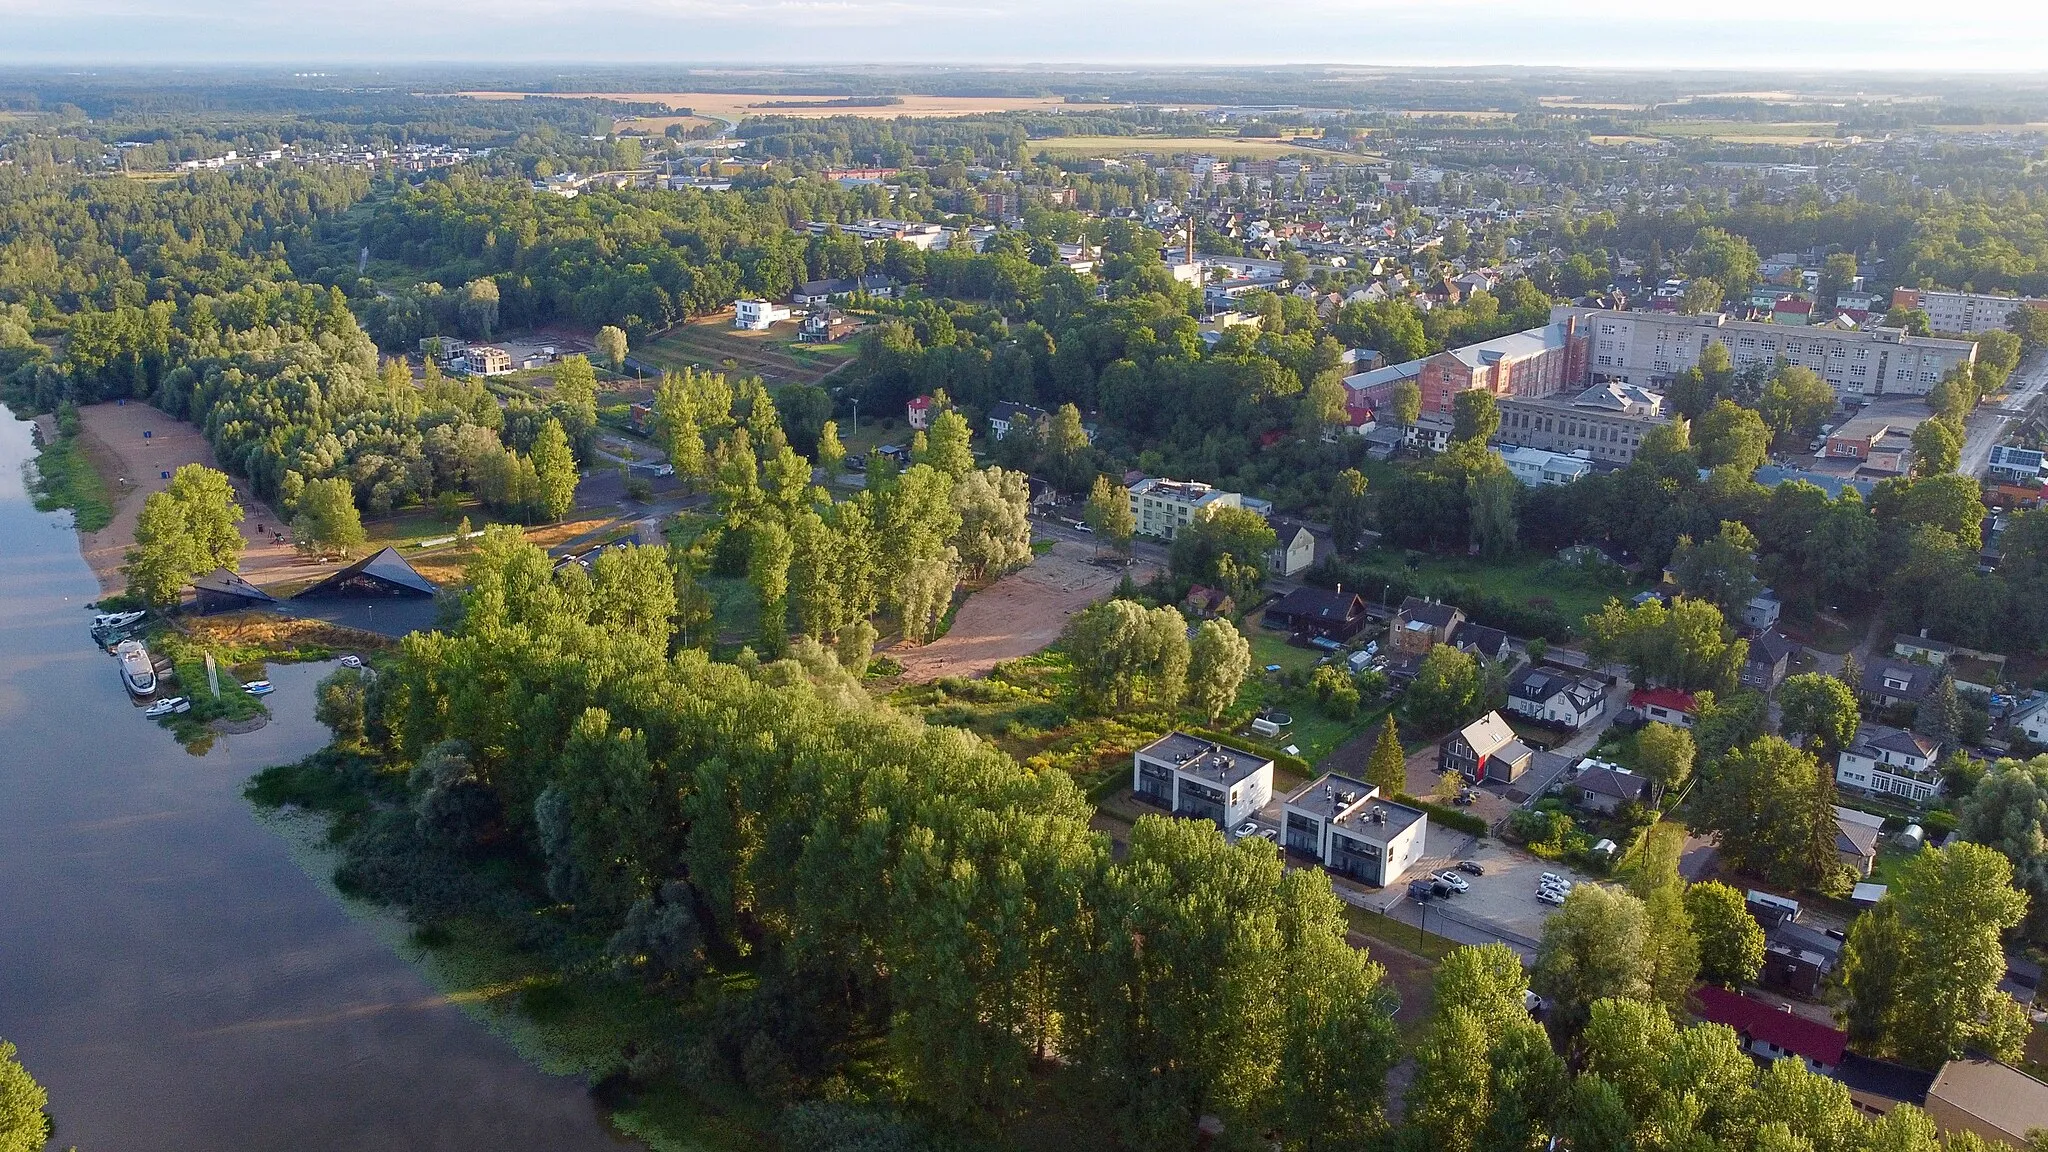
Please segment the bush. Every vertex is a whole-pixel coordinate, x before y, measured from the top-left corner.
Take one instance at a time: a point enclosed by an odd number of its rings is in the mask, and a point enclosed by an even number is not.
[[[1481,837],[1487,835],[1490,829],[1484,820],[1468,812],[1402,794],[1392,797],[1396,802],[1420,809],[1426,813],[1431,821],[1450,829]]]

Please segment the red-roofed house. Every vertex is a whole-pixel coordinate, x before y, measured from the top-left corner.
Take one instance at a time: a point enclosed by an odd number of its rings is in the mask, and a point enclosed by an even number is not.
[[[1813,307],[1812,302],[1796,297],[1785,297],[1778,300],[1773,307],[1772,320],[1775,324],[1804,326],[1810,322]]]
[[[1671,688],[1656,687],[1635,689],[1630,695],[1629,704],[1647,719],[1678,727],[1690,728],[1694,721],[1696,702],[1692,694]]]
[[[909,401],[907,407],[907,419],[910,428],[914,430],[927,430],[934,401],[929,395],[921,395]]]
[[[1846,1033],[1789,1011],[1717,986],[1702,985],[1694,989],[1692,996],[1694,1015],[1703,1021],[1725,1025],[1737,1032],[1746,1051],[1763,1060],[1802,1059],[1810,1071],[1827,1075],[1841,1064],[1848,1040]]]

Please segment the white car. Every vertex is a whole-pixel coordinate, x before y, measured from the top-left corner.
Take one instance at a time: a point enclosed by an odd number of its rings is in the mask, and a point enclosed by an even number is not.
[[[1435,879],[1449,887],[1454,891],[1461,893],[1469,891],[1470,885],[1464,878],[1454,871],[1446,870],[1435,875]]]
[[[1236,827],[1233,834],[1238,839],[1256,834],[1260,828],[1255,822],[1247,821]]]
[[[1550,905],[1562,905],[1565,901],[1565,895],[1552,888],[1546,888],[1538,889],[1536,898],[1539,902]]]
[[[1548,885],[1562,885],[1569,886],[1569,881],[1553,873],[1543,872],[1539,879],[1540,883]]]

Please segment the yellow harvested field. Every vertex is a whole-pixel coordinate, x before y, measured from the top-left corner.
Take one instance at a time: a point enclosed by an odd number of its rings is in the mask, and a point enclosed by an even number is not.
[[[730,119],[768,115],[800,117],[852,116],[874,118],[963,116],[1021,110],[1100,109],[1117,105],[1069,105],[1061,97],[959,97],[903,95],[900,103],[859,107],[831,106],[829,102],[840,97],[828,95],[794,95],[763,93],[683,93],[603,92],[542,93],[471,91],[458,94],[483,100],[507,100],[527,98],[607,99],[636,103],[657,103],[672,108],[686,108],[698,114]],[[813,106],[758,107],[767,103]]]
[[[1122,153],[1143,152],[1160,153],[1193,152],[1209,153],[1221,157],[1246,157],[1260,159],[1299,154],[1318,150],[1279,140],[1244,139],[1232,137],[1160,136],[1069,136],[1033,140],[1030,145],[1031,152],[1074,153]]]

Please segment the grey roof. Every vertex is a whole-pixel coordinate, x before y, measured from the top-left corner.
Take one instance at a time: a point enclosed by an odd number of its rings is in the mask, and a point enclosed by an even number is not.
[[[1015,424],[1019,420],[1036,420],[1044,417],[1048,414],[1039,408],[1008,401],[998,401],[989,409],[989,420]]]
[[[1356,594],[1303,586],[1295,589],[1267,607],[1267,611],[1300,618],[1314,618],[1321,621],[1342,623],[1353,619],[1364,610],[1363,598]]]
[[[1787,638],[1775,632],[1766,632],[1749,640],[1748,659],[1751,663],[1774,665],[1781,660],[1787,659],[1796,652],[1797,646]]]
[[[1233,748],[1208,739],[1177,731],[1168,734],[1141,749],[1140,753],[1156,760],[1175,765],[1179,771],[1224,786],[1238,784],[1273,763],[1272,759],[1247,751]]]
[[[1647,778],[1605,767],[1590,768],[1580,775],[1574,783],[1584,793],[1607,796],[1625,800],[1636,800],[1641,798],[1648,783]]]
[[[335,573],[297,594],[296,598],[348,595],[355,592],[366,591],[364,584],[381,585],[383,589],[399,594],[433,596],[439,592],[438,586],[418,573],[394,548],[388,547]]]
[[[1980,1057],[1968,1057],[1949,1061],[1937,1074],[1927,1093],[1932,1098],[1938,1098],[1962,1112],[2016,1138],[2024,1138],[2031,1129],[2048,1127],[2048,1085],[2004,1064]]]
[[[1859,725],[1849,750],[1859,755],[1867,755],[1868,750],[1884,750],[1931,760],[1940,750],[1939,741],[1911,732],[1878,724],[1866,723]]]
[[[1385,842],[1417,823],[1426,820],[1426,813],[1416,808],[1376,797],[1371,803],[1363,805],[1348,815],[1333,821],[1333,828]],[[1376,814],[1383,819],[1374,820]]]
[[[1920,1106],[1924,1104],[1929,1089],[1935,1077],[1935,1073],[1866,1057],[1851,1051],[1846,1053],[1831,1075],[1853,1091]]]
[[[1405,598],[1400,608],[1400,616],[1411,621],[1420,621],[1436,628],[1448,628],[1460,613],[1455,606],[1438,601],[1428,601],[1418,597],[1410,596]]]
[[[1335,819],[1343,810],[1376,791],[1374,786],[1353,778],[1333,773],[1326,773],[1307,784],[1286,798],[1286,805],[1304,810],[1325,819]]]
[[[1791,481],[1804,481],[1822,489],[1832,499],[1838,499],[1844,489],[1854,489],[1867,500],[1875,488],[1875,481],[1787,468],[1774,465],[1765,465],[1757,469],[1752,478],[1759,484],[1770,489]]]
[[[1895,695],[1914,700],[1924,697],[1933,686],[1935,671],[1932,666],[1901,660],[1883,658],[1872,660],[1865,668],[1862,678],[1861,690],[1865,696]],[[1884,682],[1887,671],[1908,682],[1905,688],[1888,688]]]
[[[192,580],[191,584],[197,591],[236,596],[256,602],[274,602],[274,597],[258,588],[236,573],[222,567]]]
[[[1768,930],[1767,947],[1771,950],[1798,955],[1809,963],[1830,967],[1838,959],[1843,948],[1843,942],[1833,936],[1790,921],[1782,921]]]
[[[1838,853],[1850,853],[1866,858],[1875,857],[1881,833],[1881,828],[1841,816],[1843,811],[1838,806],[1836,824],[1837,828],[1836,849]]]
[[[1490,657],[1496,657],[1508,646],[1509,637],[1503,630],[1467,621],[1459,626],[1452,638],[1454,645],[1460,648],[1474,648]]]

